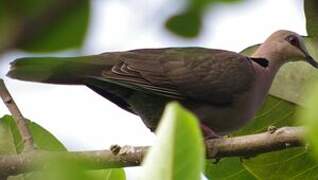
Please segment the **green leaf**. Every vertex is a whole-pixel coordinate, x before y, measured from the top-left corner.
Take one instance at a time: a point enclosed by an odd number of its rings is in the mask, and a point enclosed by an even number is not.
[[[13,154],[17,154],[22,151],[23,145],[21,139],[21,137],[15,124],[14,121],[11,116],[5,116],[1,118],[0,119],[0,155]],[[57,150],[65,150],[65,147],[50,133],[44,129],[40,126],[34,123],[29,121],[28,125],[30,129],[34,139],[34,141],[38,148],[43,149],[56,151]],[[33,173],[29,173],[29,174],[25,176],[21,175],[20,176],[10,177],[10,180],[21,180],[27,178],[29,177],[27,176],[32,176]],[[32,179],[31,177],[30,180]]]
[[[141,180],[193,180],[199,180],[201,171],[203,170],[205,153],[204,154],[204,149],[203,139],[198,121],[193,114],[184,109],[176,103],[172,103],[167,106],[157,132],[157,140],[154,146],[150,150],[143,165],[143,172]]]
[[[172,16],[166,21],[165,25],[167,29],[175,34],[184,38],[193,38],[198,37],[200,33],[202,28],[202,20],[205,13],[208,7],[215,5],[213,4],[222,3],[230,3],[239,2],[243,0],[188,0],[187,3],[186,8],[180,13],[178,13]]]
[[[32,52],[47,52],[56,51],[74,48],[79,48],[83,43],[88,26],[90,9],[90,0],[81,0],[77,1],[71,0],[66,1],[60,0],[49,0],[45,1],[39,0],[0,0],[0,42],[4,43],[0,45],[0,49],[8,46],[11,48],[16,48]]]
[[[206,176],[210,179],[225,180],[256,180],[256,178],[248,171],[245,168],[242,164],[240,160],[241,159],[236,157],[234,158],[226,158],[222,159],[218,162],[216,164],[209,160],[206,164],[206,173],[205,171]]]
[[[88,173],[92,173],[92,177],[96,179],[105,180],[125,180],[126,178],[126,176],[124,170],[121,168],[117,168],[119,169],[112,169],[102,170],[92,171]]]
[[[318,1],[316,0],[304,0],[304,5],[306,20],[306,25],[308,36],[313,37],[311,38],[317,39],[318,37]]]
[[[199,35],[199,34],[201,30],[202,23],[201,16],[200,12],[196,11],[188,11],[190,12],[186,12],[173,16],[167,20],[166,24],[166,28],[172,32],[180,36],[187,38],[193,38]]]
[[[318,174],[317,167],[318,169],[318,164],[312,158],[310,154],[306,148],[302,147],[298,148],[295,148],[274,152],[262,154],[255,157],[243,160],[243,164],[250,172],[256,176],[261,179],[315,179]],[[297,121],[297,117],[296,113],[298,106],[294,104],[281,99],[269,96],[264,106],[257,114],[253,121],[240,131],[236,133],[237,135],[246,134],[251,134],[261,132],[267,130],[269,126],[274,126],[278,127],[287,126],[291,126],[295,125]]]
[[[66,150],[66,149],[60,141],[56,139],[53,135],[43,128],[35,123],[30,121],[28,121],[28,126],[30,129],[32,136],[37,147],[38,148],[44,150],[61,151]],[[4,117],[0,119],[1,124],[2,128],[7,129],[6,133],[8,137],[2,140],[6,142],[7,142],[9,146],[14,146],[15,150],[16,154],[17,153],[21,152],[23,145],[20,134],[19,133],[14,121],[11,116],[4,116]],[[10,144],[8,141],[8,138],[10,140]],[[9,136],[11,137],[10,139]]]
[[[274,180],[281,179],[297,179],[301,180],[306,179],[315,179],[318,175],[318,165],[316,161],[312,158],[306,149],[302,148],[294,148],[292,149],[288,149],[283,151],[279,151],[271,153],[268,153],[260,155],[255,158],[247,159],[249,160],[244,160],[244,165],[247,169],[258,177],[258,179]]]
[[[307,143],[308,141],[313,151],[313,153],[317,160],[318,160],[318,130],[317,132],[318,126],[318,113],[317,109],[318,105],[318,84],[316,83],[310,87],[312,87],[312,88],[309,93],[305,102],[306,108],[300,110],[299,113],[299,117],[300,123],[304,125],[305,126]]]
[[[61,180],[125,180],[125,171],[121,168],[117,169],[97,170],[92,171],[88,171],[83,167],[86,167],[85,164],[79,164],[75,162],[63,159],[52,159],[49,164],[50,166],[42,170],[37,172],[33,172],[18,176],[12,177],[8,180],[43,180],[41,179],[54,180],[58,179]],[[22,151],[23,146],[20,135],[14,121],[11,116],[5,116],[2,118],[0,118],[0,155],[17,154]],[[37,148],[44,150],[57,151],[65,151],[66,149],[60,141],[55,138],[52,134],[34,122],[28,121],[28,125]]]
[[[44,179],[49,180],[124,180],[126,179],[124,170],[121,168],[117,169],[97,170],[93,170],[89,171],[85,169],[82,165],[75,162],[63,160],[55,160],[57,161],[52,160],[52,162],[49,167],[48,167],[40,172],[32,174],[33,175],[28,177],[28,180],[40,180]]]
[[[312,158],[306,148],[302,147],[298,148],[294,148],[275,152],[261,154],[251,158],[242,160],[244,168],[247,170],[258,179],[315,179],[318,175],[318,170],[317,172],[318,164]],[[264,105],[251,122],[238,132],[233,133],[233,135],[237,135],[252,134],[266,131],[269,126],[281,127],[284,126],[291,126],[295,125],[297,119],[296,112],[298,106],[294,104],[273,96],[269,96]],[[230,168],[231,163],[227,158],[225,160],[228,167],[220,166],[223,168]],[[213,177],[213,172],[208,176]],[[217,166],[216,168],[221,168]]]

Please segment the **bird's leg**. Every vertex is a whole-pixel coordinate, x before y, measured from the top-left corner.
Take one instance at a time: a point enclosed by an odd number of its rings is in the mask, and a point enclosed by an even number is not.
[[[223,137],[217,134],[210,128],[204,124],[202,123],[200,123],[200,126],[205,140],[218,138]]]
[[[223,136],[221,136],[217,134],[210,128],[204,124],[202,123],[200,123],[201,130],[204,137],[204,141],[206,149],[206,152],[210,151],[208,152],[211,154],[217,154],[218,149],[211,147],[213,148],[209,148],[208,143],[207,145],[207,140],[212,139],[214,139],[222,137]],[[214,164],[217,164],[220,160],[221,159],[217,158],[216,157]]]

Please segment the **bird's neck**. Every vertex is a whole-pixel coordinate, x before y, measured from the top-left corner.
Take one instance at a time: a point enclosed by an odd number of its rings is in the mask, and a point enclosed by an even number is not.
[[[254,90],[258,93],[265,96],[268,92],[277,73],[280,68],[285,62],[284,57],[280,55],[275,47],[271,46],[272,47],[267,47],[266,45],[262,45],[252,56],[252,57],[257,58],[263,58],[269,61],[268,65],[266,68],[262,67],[256,63],[253,63],[253,65],[257,75],[256,85],[255,85],[258,89]],[[258,101],[262,103],[263,100]]]
[[[261,45],[252,56],[252,57],[257,58],[264,58],[269,61],[268,67],[266,69],[270,79],[272,80],[278,71],[281,66],[286,62],[285,59],[285,57],[280,53],[279,52],[276,46],[265,44],[267,43],[265,43]]]

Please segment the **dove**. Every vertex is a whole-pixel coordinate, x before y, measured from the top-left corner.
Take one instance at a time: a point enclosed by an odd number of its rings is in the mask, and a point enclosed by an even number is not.
[[[279,30],[270,35],[250,57],[234,52],[223,50],[194,47],[162,48],[158,49],[142,49],[119,52],[107,52],[102,54],[78,57],[32,57],[20,58],[12,62],[10,69],[7,75],[11,78],[28,81],[72,85],[84,85],[96,92],[121,108],[139,116],[150,130],[155,131],[166,104],[172,101],[177,101],[194,113],[198,117],[204,137],[208,139],[218,137],[239,129],[252,119],[265,100],[274,78],[280,67],[289,62],[305,61],[317,69],[318,64],[309,54],[304,44],[303,38],[295,32],[284,30]]]

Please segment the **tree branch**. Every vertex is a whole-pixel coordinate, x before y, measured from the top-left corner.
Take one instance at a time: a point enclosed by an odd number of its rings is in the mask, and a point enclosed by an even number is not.
[[[122,167],[139,166],[149,147],[144,147],[122,146],[124,147],[115,146],[110,150],[78,152],[61,152],[39,151],[28,152],[17,155],[10,155],[0,156],[0,175],[15,175],[40,169],[52,161],[47,158],[55,158],[53,159],[61,158],[71,160],[74,162],[81,163],[89,169],[115,168]],[[302,127],[284,127],[272,132],[265,132],[257,134],[228,138],[212,139],[207,141],[207,157],[208,159],[238,156],[253,156],[262,153],[275,151],[302,145],[304,130]]]
[[[237,156],[244,156],[246,157],[256,155],[262,153],[270,152],[284,149],[293,147],[302,146],[304,137],[304,127],[284,127],[257,134],[247,135],[230,138],[223,139],[223,138],[211,140],[207,141],[207,158],[217,158]]]
[[[9,92],[5,85],[3,80],[1,78],[0,81],[0,95],[4,103],[7,107],[12,115],[14,119],[21,136],[23,143],[24,147],[23,151],[28,151],[33,150],[35,146],[34,145],[33,141],[32,136],[28,128],[26,119],[25,119],[20,111],[17,106]]]
[[[113,146],[110,150],[75,152],[60,152],[52,151],[34,150],[34,146],[31,134],[27,126],[27,122],[19,110],[13,99],[9,93],[2,79],[0,79],[0,95],[6,105],[12,114],[19,130],[24,144],[24,150],[21,154],[13,155],[4,155],[0,156],[0,180],[5,179],[9,176],[15,175],[41,169],[52,162],[51,160],[61,159],[83,164],[88,169],[93,169],[116,168],[121,167],[136,166],[140,165],[149,147],[141,147],[125,146],[121,147],[117,146]],[[280,150],[293,147],[301,146],[304,135],[304,129],[301,127],[285,127],[278,129],[270,130],[266,132],[250,135],[227,138],[210,139],[205,142],[207,150],[207,159],[217,159],[225,157],[240,156],[250,157],[258,154]]]

